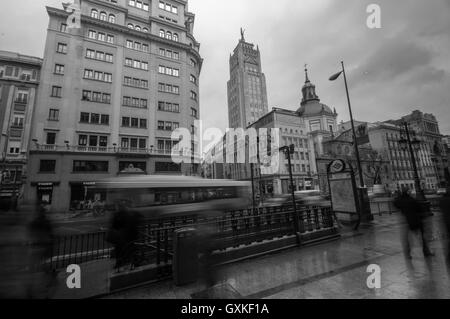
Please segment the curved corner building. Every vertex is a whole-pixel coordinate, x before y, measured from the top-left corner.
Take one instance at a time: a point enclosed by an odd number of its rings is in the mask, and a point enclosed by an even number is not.
[[[203,60],[199,53],[200,44],[195,40],[193,33],[195,15],[188,11],[188,2],[181,0],[82,0],[80,20],[76,10],[64,4],[62,9],[47,7],[49,22],[41,79],[31,135],[29,175],[25,200],[42,202],[48,204],[51,212],[60,213],[81,209],[86,201],[103,200],[106,195],[94,189],[95,181],[101,178],[123,174],[175,174],[196,175],[198,168],[194,165],[179,165],[172,162],[170,155],[172,149],[178,145],[170,139],[172,131],[179,127],[195,130],[194,121],[200,118],[199,101],[199,79]]]

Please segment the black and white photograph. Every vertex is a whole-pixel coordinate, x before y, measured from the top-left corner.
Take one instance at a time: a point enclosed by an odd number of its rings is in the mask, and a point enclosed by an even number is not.
[[[275,301],[407,299],[450,299],[450,0],[442,0],[84,0],[2,0],[0,10],[0,300],[170,300],[165,309],[178,318],[253,317],[281,316]]]

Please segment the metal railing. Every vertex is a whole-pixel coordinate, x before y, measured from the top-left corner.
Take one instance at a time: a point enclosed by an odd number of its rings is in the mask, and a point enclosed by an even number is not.
[[[250,245],[254,243],[281,238],[295,234],[294,229],[294,216],[291,207],[265,207],[227,212],[217,217],[206,218],[195,215],[147,221],[139,230],[139,238],[128,246],[133,252],[133,258],[128,260],[130,267],[152,265],[163,268],[171,264],[174,252],[173,248],[174,234],[176,230],[186,227],[193,227],[198,229],[199,233],[208,232],[215,243],[216,250],[221,251],[231,248]],[[53,256],[50,261],[52,269],[60,269],[72,264],[107,258],[114,258],[114,252],[111,244],[107,242],[107,232],[100,232],[91,234],[58,237],[55,241],[53,248]],[[334,216],[331,207],[314,207],[303,207],[298,209],[297,220],[301,234],[313,234],[322,230],[336,228]]]
[[[192,156],[192,152],[185,151],[183,152],[177,150],[159,149],[136,148],[128,147],[129,148],[121,147],[87,146],[75,146],[65,145],[65,146],[50,144],[40,144],[36,143],[31,147],[31,151],[44,151],[67,152],[105,153],[116,154],[124,153],[141,154],[153,155],[178,156],[186,156],[184,157]],[[200,158],[200,154],[194,154],[194,157]]]
[[[71,264],[78,264],[94,260],[105,259],[111,258],[112,245],[106,240],[106,232],[97,232],[99,233],[77,234],[78,235],[60,236],[55,238],[53,244],[52,251],[53,249],[52,257],[47,261],[52,270],[64,268]]]

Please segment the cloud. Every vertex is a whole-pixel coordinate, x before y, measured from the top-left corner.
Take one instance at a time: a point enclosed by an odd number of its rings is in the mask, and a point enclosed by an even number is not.
[[[366,25],[366,8],[373,0],[304,0],[300,1],[284,0],[271,1],[251,0],[189,0],[189,10],[196,14],[195,36],[201,44],[201,54],[205,61],[200,79],[200,94],[201,116],[205,126],[225,129],[228,125],[227,95],[226,84],[229,78],[229,57],[238,42],[240,26],[246,29],[246,40],[260,46],[263,68],[267,81],[269,109],[274,106],[297,109],[301,99],[301,90],[304,80],[303,65],[308,62],[311,78],[323,103],[336,107],[340,120],[348,120],[347,102],[342,81],[329,82],[328,77],[340,69],[340,60],[345,61],[355,115],[358,119],[375,121],[398,117],[418,108],[437,116],[443,133],[450,134],[450,100],[448,90],[450,86],[448,55],[450,51],[450,18],[450,0],[376,0],[382,10],[382,28],[378,30],[368,29]],[[44,5],[61,7],[61,0],[22,0],[23,6],[19,8],[15,2],[2,1],[0,15],[0,39],[4,50],[19,51],[24,54],[43,56],[48,19]],[[16,23],[25,19],[30,23]]]
[[[430,52],[414,43],[402,41],[401,39],[393,39],[386,42],[381,46],[366,59],[361,62],[358,69],[360,77],[364,77],[366,81],[379,82],[388,80],[391,81],[398,77],[413,73],[417,69],[429,65],[432,60],[432,56]]]

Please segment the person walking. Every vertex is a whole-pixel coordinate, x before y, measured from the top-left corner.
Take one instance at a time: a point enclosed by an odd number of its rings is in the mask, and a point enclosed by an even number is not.
[[[443,225],[446,232],[447,243],[446,256],[447,262],[450,267],[450,188],[447,188],[446,192],[444,196],[440,201],[440,209],[443,216]]]
[[[416,235],[420,232],[422,243],[422,247],[423,253],[425,257],[429,257],[434,256],[430,249],[425,237],[425,232],[423,220],[424,213],[419,202],[410,195],[408,190],[404,189],[400,195],[394,200],[394,206],[400,210],[406,221],[406,224],[402,232],[402,243],[406,259],[412,259],[411,252],[411,248],[409,239],[409,235],[412,234]]]
[[[136,212],[132,211],[125,205],[122,202],[119,206],[117,211],[113,215],[107,237],[107,241],[111,243],[114,247],[114,253],[116,260],[115,269],[120,272],[120,268],[128,264],[133,268],[135,255],[137,251],[136,246],[136,242],[139,237],[139,227],[141,223],[142,216]]]

